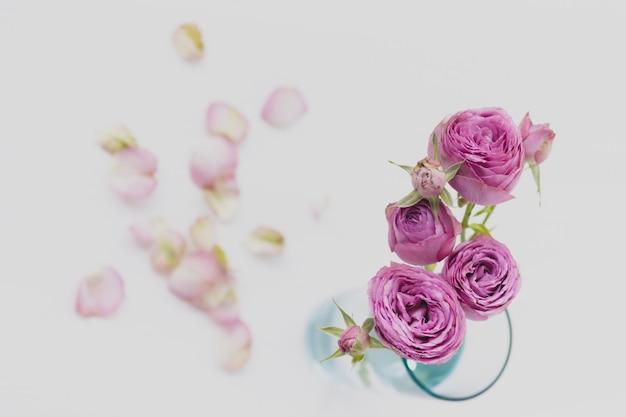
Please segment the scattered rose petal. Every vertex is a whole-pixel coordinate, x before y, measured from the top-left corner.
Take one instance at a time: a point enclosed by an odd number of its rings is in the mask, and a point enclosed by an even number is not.
[[[206,312],[214,321],[223,326],[231,324],[239,320],[239,310],[238,299],[235,287],[235,282],[231,275],[227,274],[223,274],[210,290],[204,293],[194,304],[199,308]]]
[[[184,236],[175,230],[168,229],[160,231],[157,236],[150,249],[150,261],[154,271],[166,273],[171,271],[178,266],[185,253],[186,247],[186,241]]]
[[[136,242],[143,247],[151,247],[155,242],[158,236],[166,230],[167,230],[167,224],[164,219],[159,218],[155,219],[145,220],[134,223],[129,227],[129,230]]]
[[[204,190],[204,197],[212,211],[220,221],[227,221],[232,219],[236,213],[239,203],[239,196],[240,194],[238,186],[234,177],[230,177],[221,179],[215,183],[213,187]]]
[[[215,226],[210,217],[204,216],[196,219],[190,228],[189,232],[191,240],[196,249],[209,252],[213,250],[216,244],[215,231]]]
[[[77,293],[75,307],[77,313],[84,317],[100,316],[102,317],[111,315],[118,309],[125,297],[124,283],[121,277],[117,271],[110,267],[104,267],[98,272],[92,275],[84,277],[80,282]]]
[[[212,135],[217,135],[225,137],[236,143],[242,142],[246,137],[248,129],[248,123],[245,117],[235,108],[227,103],[219,102],[213,102],[208,108],[206,115],[206,130]]]
[[[219,345],[219,353],[220,363],[223,369],[230,372],[238,371],[242,369],[248,361],[251,352],[252,336],[248,325],[241,321],[239,321],[229,326],[223,327],[223,333]]]
[[[311,213],[312,217],[316,220],[320,220],[323,214],[330,206],[330,200],[328,197],[324,197],[318,201],[314,202],[311,206]]]
[[[188,23],[180,26],[174,31],[173,40],[174,45],[178,53],[183,59],[191,61],[202,58],[204,50],[204,44],[202,38],[202,34],[198,26],[193,23]]]
[[[283,235],[276,230],[268,227],[264,227],[258,227],[249,234],[245,244],[249,251],[256,255],[272,257],[280,255],[283,252],[285,240]]]
[[[300,91],[294,88],[288,87],[279,87],[269,97],[263,107],[261,114],[262,119],[271,125],[278,128],[283,128],[291,125],[297,121],[307,110],[307,105]]]
[[[179,264],[172,272],[169,278],[168,282],[170,290],[176,295],[184,300],[192,302],[196,302],[215,286],[219,282],[225,280],[225,276],[227,271],[224,265],[215,252],[196,251],[185,254],[182,258]]]
[[[235,143],[223,137],[215,136],[196,145],[191,152],[190,171],[193,182],[200,188],[211,188],[220,178],[234,176],[237,168],[238,160],[238,156]]]
[[[111,174],[111,184],[115,192],[123,198],[131,200],[136,200],[145,198],[152,194],[156,186],[156,180],[154,176],[157,169],[157,159],[151,152],[143,148],[135,147],[127,147],[119,150],[113,155],[115,162]]]
[[[124,148],[137,146],[137,142],[136,139],[124,125],[118,125],[103,130],[99,132],[99,144],[103,149],[112,154]]]

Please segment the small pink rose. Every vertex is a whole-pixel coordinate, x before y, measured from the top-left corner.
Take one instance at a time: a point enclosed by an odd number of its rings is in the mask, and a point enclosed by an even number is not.
[[[533,125],[528,112],[526,114],[520,124],[520,128],[525,154],[525,159],[527,163],[538,165],[545,161],[551,152],[552,144],[556,134],[550,128],[548,123]]]

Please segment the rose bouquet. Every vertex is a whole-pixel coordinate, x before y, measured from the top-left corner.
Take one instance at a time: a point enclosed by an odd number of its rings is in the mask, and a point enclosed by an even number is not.
[[[393,262],[380,268],[368,281],[367,294],[370,316],[360,325],[336,303],[346,325],[345,329],[334,326],[321,327],[323,331],[338,338],[336,351],[321,361],[344,356],[351,357],[353,365],[363,361],[369,348],[389,349],[402,358],[429,365],[447,363],[458,353],[464,343],[467,320],[484,321],[504,312],[520,291],[521,278],[517,262],[505,244],[494,237],[486,225],[496,206],[513,198],[512,193],[527,165],[540,192],[539,165],[548,158],[555,135],[548,124],[533,124],[527,113],[517,125],[508,113],[498,106],[461,111],[446,117],[433,129],[426,147],[426,156],[414,166],[398,165],[410,175],[411,192],[385,207],[389,249],[403,262]],[[455,217],[453,210],[458,210],[463,215]],[[457,192],[455,198],[448,186]]]

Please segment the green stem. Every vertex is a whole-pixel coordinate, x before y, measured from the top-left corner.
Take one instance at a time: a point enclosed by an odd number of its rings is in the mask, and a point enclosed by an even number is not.
[[[483,220],[482,224],[485,225],[486,225],[486,223],[492,214],[495,209],[495,205],[493,206],[491,206],[491,208],[486,214]]]
[[[464,215],[462,221],[461,242],[464,242],[466,239],[466,230],[468,227],[469,221],[472,211],[476,204],[469,202],[466,207]]]

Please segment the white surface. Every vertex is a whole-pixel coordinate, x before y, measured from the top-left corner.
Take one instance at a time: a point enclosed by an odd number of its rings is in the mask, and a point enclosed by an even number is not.
[[[322,1],[148,1],[56,2],[0,0],[0,417],[235,416],[456,415],[487,416],[623,415],[623,282],[624,214],[620,204],[623,184],[625,68],[623,50],[625,9],[621,1],[478,1],[408,2]],[[411,165],[425,154],[427,136],[444,115],[463,109],[493,105],[505,107],[517,121],[529,110],[535,123],[548,122],[557,133],[552,154],[543,167],[543,204],[539,208],[529,172],[516,188],[517,199],[500,207],[493,216],[498,238],[509,246],[523,268],[524,287],[510,309],[515,333],[511,363],[499,383],[484,396],[458,404],[381,392],[338,391],[311,369],[302,338],[307,317],[319,301],[363,282],[389,261],[383,207],[407,191],[407,177],[387,159]],[[187,174],[189,148],[206,137],[202,118],[209,102],[226,99],[250,119],[250,135],[240,150],[241,207],[236,219],[219,227],[218,236],[237,272],[242,311],[254,334],[253,354],[245,371],[230,376],[217,368],[214,324],[172,296],[126,231],[131,221],[153,215],[163,216],[182,230],[208,209]],[[97,129],[124,122],[143,145],[159,156],[158,189],[148,201],[133,205],[121,203],[106,185],[110,159],[96,144]],[[77,281],[102,263],[116,267],[126,279],[128,297],[120,310],[108,320],[82,320],[72,310]],[[290,130],[278,131],[264,124],[259,116],[263,100],[279,84],[300,87],[311,107],[306,116]],[[246,232],[260,224],[274,226],[285,233],[288,247],[281,258],[266,262],[248,255],[241,243]],[[207,45],[203,63],[191,66],[177,57],[169,39],[176,25],[190,21],[199,23]],[[319,223],[310,218],[309,205],[327,195],[331,204]]]

